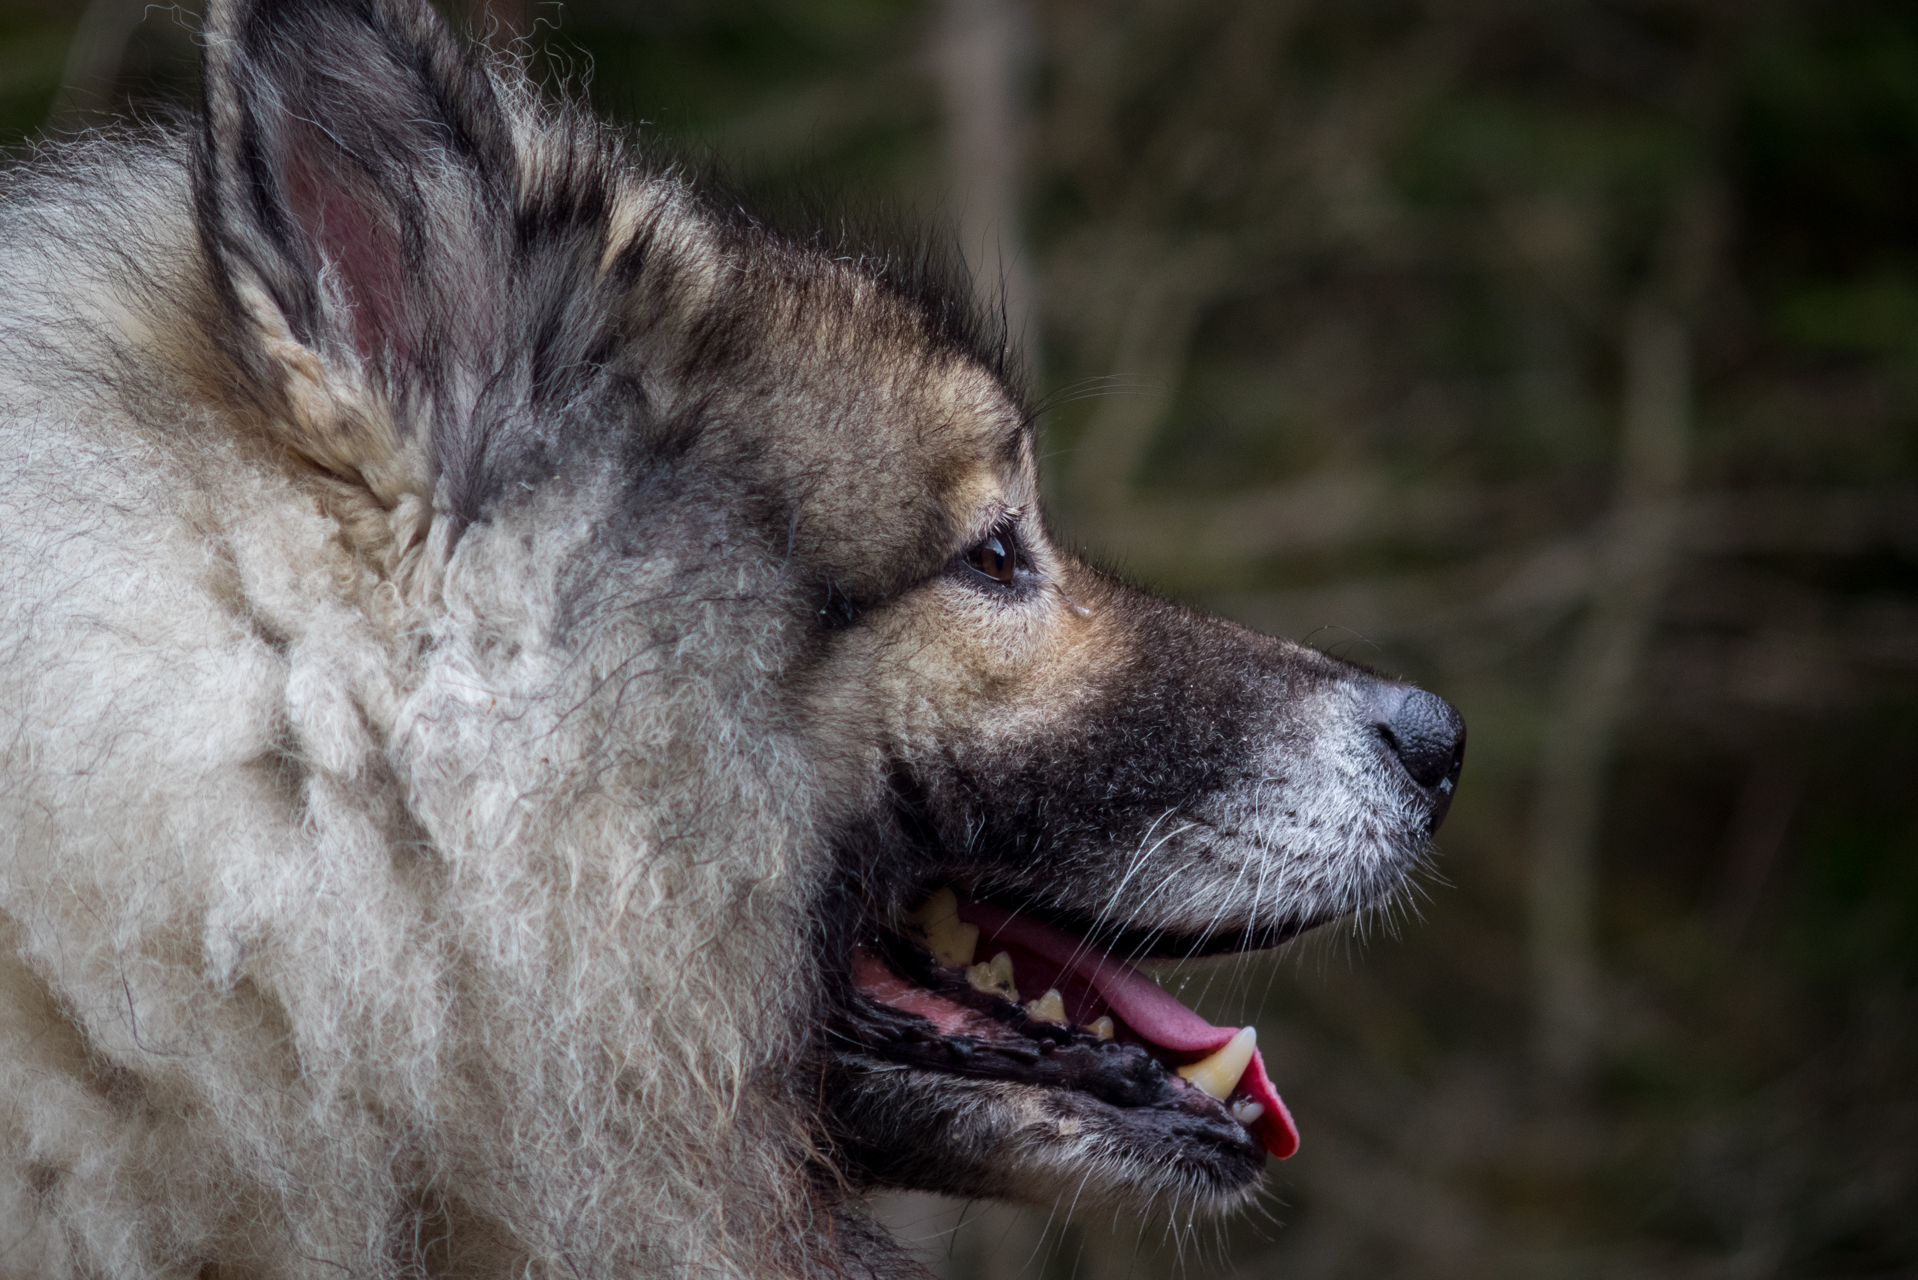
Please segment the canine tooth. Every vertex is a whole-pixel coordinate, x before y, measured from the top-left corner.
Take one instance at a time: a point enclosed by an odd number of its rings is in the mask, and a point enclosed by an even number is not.
[[[956,893],[949,887],[934,891],[908,918],[940,965],[950,968],[965,968],[973,963],[979,934],[978,927],[958,920]]]
[[[1113,1038],[1116,1029],[1113,1019],[1108,1016],[1101,1016],[1093,1021],[1088,1027],[1100,1040],[1109,1040]]]
[[[1029,1016],[1034,1019],[1051,1023],[1066,1024],[1068,1020],[1061,993],[1054,988],[1047,990],[1043,996],[1027,1004],[1026,1008]]]
[[[1229,1097],[1246,1070],[1256,1046],[1256,1028],[1248,1026],[1239,1031],[1223,1046],[1205,1059],[1177,1068],[1179,1074],[1214,1099],[1222,1101]]]
[[[966,970],[966,977],[971,986],[980,991],[995,995],[1014,1003],[1019,1003],[1019,996],[1015,983],[1013,966],[1010,954],[1002,950],[988,961],[971,965]]]
[[[1249,1127],[1258,1121],[1265,1114],[1265,1106],[1261,1103],[1250,1101],[1241,1101],[1232,1105],[1231,1110],[1235,1119],[1244,1126]]]

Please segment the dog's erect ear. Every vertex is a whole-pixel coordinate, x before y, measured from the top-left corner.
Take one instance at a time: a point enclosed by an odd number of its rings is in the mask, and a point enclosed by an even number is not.
[[[365,479],[375,490],[414,487],[425,452],[430,417],[467,410],[491,349],[516,172],[510,127],[487,72],[424,0],[212,0],[206,19],[205,122],[196,181],[197,219],[229,330],[224,337],[292,447],[322,467]]]

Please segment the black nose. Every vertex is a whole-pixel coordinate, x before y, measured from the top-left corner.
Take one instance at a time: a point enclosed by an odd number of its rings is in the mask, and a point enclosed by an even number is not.
[[[1411,778],[1421,787],[1433,792],[1438,802],[1431,824],[1435,830],[1449,806],[1461,770],[1467,733],[1462,716],[1449,702],[1429,692],[1414,689],[1407,692],[1387,723],[1381,726],[1382,733]]]

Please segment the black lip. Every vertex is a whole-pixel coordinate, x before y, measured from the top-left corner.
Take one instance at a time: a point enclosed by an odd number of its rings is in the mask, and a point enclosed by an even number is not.
[[[1195,1089],[1179,1087],[1166,1067],[1140,1046],[1071,1031],[1058,1037],[1042,1033],[1029,1038],[1024,1033],[1005,1039],[939,1035],[925,1019],[861,998],[842,1031],[844,1038],[875,1057],[935,1072],[1074,1090],[1121,1108],[1164,1107],[1192,1110],[1224,1109]]]

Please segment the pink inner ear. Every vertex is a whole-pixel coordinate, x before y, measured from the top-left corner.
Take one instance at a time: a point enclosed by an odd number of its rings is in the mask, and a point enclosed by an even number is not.
[[[308,125],[289,121],[282,167],[289,210],[314,262],[342,285],[352,308],[346,320],[356,352],[366,361],[403,366],[416,354],[401,241],[390,205],[352,161]]]

